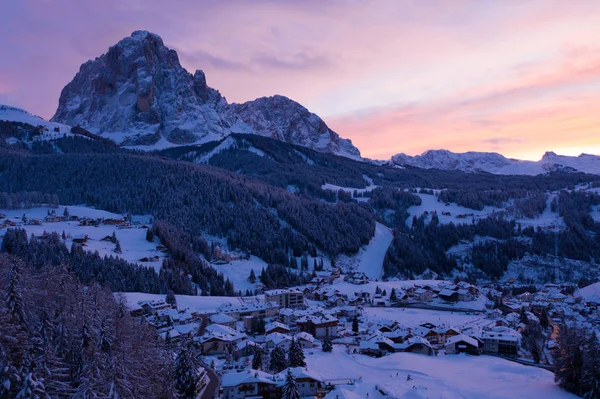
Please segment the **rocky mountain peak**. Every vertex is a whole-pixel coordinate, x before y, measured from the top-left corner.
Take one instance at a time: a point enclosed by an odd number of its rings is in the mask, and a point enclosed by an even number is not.
[[[110,138],[119,144],[155,148],[219,140],[233,132],[257,134],[323,151],[360,159],[360,154],[350,141],[342,139],[317,116],[301,105],[283,96],[264,97],[241,104],[228,104],[218,91],[208,86],[206,76],[202,70],[198,70],[192,75],[181,66],[177,53],[165,46],[160,36],[150,32],[140,30],[121,40],[101,56],[82,65],[74,79],[62,90],[57,111],[51,120],[72,125],[79,125],[95,133]]]

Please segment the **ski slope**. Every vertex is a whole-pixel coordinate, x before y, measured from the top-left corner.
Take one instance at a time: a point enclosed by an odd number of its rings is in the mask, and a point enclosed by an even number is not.
[[[347,269],[365,273],[369,279],[373,281],[381,279],[383,272],[383,263],[386,252],[393,239],[393,235],[390,229],[380,223],[376,223],[375,233],[369,244],[360,249],[358,253],[352,256],[339,255],[338,265]]]

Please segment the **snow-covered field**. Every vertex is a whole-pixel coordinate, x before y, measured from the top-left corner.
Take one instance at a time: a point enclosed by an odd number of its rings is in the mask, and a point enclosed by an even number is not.
[[[583,299],[587,301],[600,301],[600,282],[597,282],[581,289],[577,290],[574,295]]]
[[[379,358],[373,358],[357,354],[346,354],[344,348],[336,345],[333,352],[328,354],[318,350],[307,356],[306,360],[309,369],[317,372],[324,378],[338,384],[343,380],[356,380],[356,384],[339,386],[363,398],[439,399],[504,399],[511,398],[534,399],[538,398],[551,399],[568,399],[577,397],[562,390],[555,385],[552,372],[541,369],[522,365],[502,359],[487,356],[447,355],[441,354],[435,357],[409,353],[398,353]],[[407,381],[408,373],[413,379]]]
[[[471,223],[472,217],[481,218],[489,216],[494,212],[497,212],[503,209],[499,208],[487,206],[481,211],[466,208],[453,203],[447,205],[443,202],[439,201],[435,195],[425,194],[418,194],[422,201],[421,205],[408,207],[408,211],[410,215],[406,220],[407,226],[412,226],[412,220],[413,216],[419,216],[426,212],[431,213],[435,211],[439,219],[440,223],[444,224],[451,223],[459,224],[460,223]],[[457,217],[462,214],[465,217]]]
[[[521,224],[524,227],[528,226],[539,227],[550,227],[554,226],[563,227],[565,226],[563,218],[559,216],[557,212],[551,212],[551,203],[553,199],[557,197],[557,194],[551,194],[548,198],[544,212],[539,216],[533,219],[517,219],[516,222]]]
[[[82,235],[87,235],[88,239],[83,248],[87,251],[98,251],[100,255],[117,256],[130,262],[153,267],[157,272],[160,268],[165,254],[155,248],[161,243],[156,236],[153,243],[146,241],[146,229],[140,228],[119,228],[113,225],[85,226],[79,226],[79,221],[74,221],[47,223],[43,222],[49,208],[41,207],[28,209],[10,210],[0,210],[8,218],[16,223],[18,228],[24,228],[27,232],[28,236],[32,234],[39,236],[46,232],[56,232],[60,234],[64,231],[67,236],[66,245],[70,249],[73,238]],[[84,206],[68,206],[70,215],[92,218],[120,219],[124,216]],[[120,255],[114,252],[115,244],[109,241],[101,241],[105,236],[112,236],[114,231],[123,251]],[[30,225],[20,222],[24,214],[28,220],[35,219],[42,221],[43,225]],[[134,216],[133,220],[142,223],[148,223],[150,216]],[[158,256],[158,260],[151,262],[139,262],[144,257],[150,258]],[[63,215],[65,206],[61,206],[55,209],[57,215]],[[6,229],[0,229],[0,238],[4,235]]]
[[[230,263],[222,265],[214,264],[211,265],[214,269],[223,274],[225,278],[229,278],[234,285],[235,290],[240,290],[244,292],[248,289],[252,290],[256,289],[257,283],[252,284],[248,280],[251,270],[254,270],[257,281],[262,269],[267,267],[267,263],[255,256],[251,256],[249,260],[244,259],[231,261]]]
[[[385,226],[377,222],[374,236],[371,240],[368,245],[360,249],[356,255],[350,256],[340,255],[338,261],[338,265],[348,269],[365,273],[371,280],[381,279],[383,272],[383,261],[388,248],[392,241],[393,235],[391,231]]]
[[[223,305],[233,305],[235,306],[245,304],[239,297],[224,297],[198,296],[176,295],[177,305],[178,309],[188,309],[193,312],[213,312]],[[126,293],[115,293],[115,298],[123,298],[128,308],[132,309],[138,307],[138,302],[146,300],[164,300],[166,295],[132,292],[128,292]],[[257,299],[249,298],[243,299],[250,302]]]

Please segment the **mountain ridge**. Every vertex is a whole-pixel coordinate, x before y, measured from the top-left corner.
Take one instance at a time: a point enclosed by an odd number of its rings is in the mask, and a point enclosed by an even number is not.
[[[298,103],[284,96],[263,97],[240,104],[229,104],[219,91],[208,86],[204,72],[197,69],[193,75],[180,65],[177,53],[165,46],[159,35],[145,31],[134,31],[132,35],[121,40],[102,55],[81,65],[78,74],[62,89],[57,110],[51,121],[80,126],[92,132],[111,139],[121,145],[149,149],[158,149],[187,144],[198,144],[221,139],[232,133],[247,133],[260,135],[355,159],[361,159],[359,150],[347,139],[340,138],[338,134],[329,128],[322,119]]]
[[[401,167],[415,167],[427,169],[456,170],[471,173],[481,172],[504,175],[538,175],[557,171],[568,172],[581,172],[600,175],[600,156],[583,153],[577,157],[562,155],[558,155],[551,151],[546,152],[540,161],[531,161],[508,158],[498,153],[492,152],[481,152],[471,151],[459,153],[441,149],[424,151],[421,155],[412,156],[402,153],[392,156],[391,163]]]

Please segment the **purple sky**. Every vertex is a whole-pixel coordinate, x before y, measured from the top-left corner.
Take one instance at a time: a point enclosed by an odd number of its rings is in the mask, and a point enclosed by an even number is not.
[[[161,35],[166,45],[177,50],[183,65],[190,71],[204,69],[209,85],[218,89],[231,102],[242,102],[266,95],[281,94],[294,99],[322,117],[341,136],[351,138],[365,156],[382,159],[399,152],[416,154],[428,149],[444,148],[456,151],[497,151],[512,157],[539,159],[545,150],[553,150],[561,154],[600,153],[600,0],[501,0],[277,1],[109,0],[101,1],[49,0],[7,0],[0,14],[0,103],[22,107],[47,119],[54,114],[61,88],[70,81],[82,63],[107,51],[108,47],[137,29],[149,30]]]

